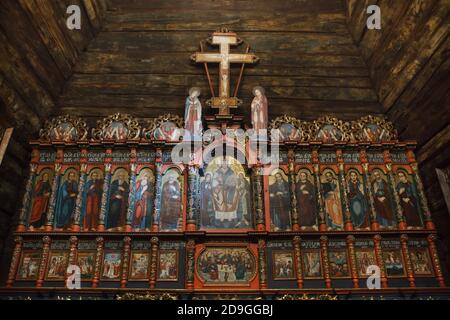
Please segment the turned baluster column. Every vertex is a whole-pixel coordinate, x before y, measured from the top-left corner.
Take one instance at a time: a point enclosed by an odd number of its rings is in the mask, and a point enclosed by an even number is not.
[[[301,239],[299,236],[295,236],[293,241],[294,249],[296,274],[298,288],[302,289],[303,287],[304,280],[303,279],[302,260],[301,253]]]
[[[291,204],[291,212],[292,230],[295,231],[299,231],[300,229],[299,218],[297,207],[296,186],[295,162],[295,156],[293,150],[291,149],[288,154],[289,156],[289,175],[291,194],[290,192]]]
[[[197,215],[195,202],[198,189],[198,167],[195,165],[190,165],[187,167],[188,173],[188,185],[187,204],[187,208],[186,231],[195,231],[197,222]]]
[[[161,202],[162,184],[162,153],[161,149],[157,149],[156,153],[155,168],[155,188],[154,186],[155,194],[152,219],[152,232],[159,232],[159,223]]]
[[[42,287],[44,282],[45,272],[47,268],[50,248],[51,240],[49,236],[44,236],[42,240],[43,242],[43,247],[42,254],[41,258],[42,258],[39,269],[37,282],[36,283],[36,287]]]
[[[137,168],[137,167],[136,163],[132,163],[131,166],[130,178],[129,185],[129,192],[128,201],[127,216],[126,221],[125,232],[131,232],[133,229],[133,223],[135,206],[136,190]]]
[[[435,226],[433,221],[432,218],[427,199],[425,194],[422,180],[420,176],[419,171],[418,165],[415,161],[414,162],[410,164],[410,166],[413,172],[413,178],[416,184],[418,192],[420,205],[421,205],[426,229],[431,230],[435,230]],[[410,152],[413,154],[412,150]]]
[[[149,287],[152,289],[154,289],[156,285],[157,273],[158,255],[159,243],[159,239],[156,237],[152,237],[151,242],[151,259],[150,268]]]
[[[57,163],[56,165],[55,163],[55,176],[52,185],[51,196],[50,196],[48,209],[45,226],[45,231],[52,231],[53,227],[54,219],[54,215],[56,203],[58,189],[61,177],[61,164]]]
[[[12,257],[9,271],[8,276],[6,283],[6,288],[10,288],[13,286],[18,269],[19,266],[23,243],[23,238],[21,237],[15,237],[14,242],[15,240],[15,244]]]
[[[408,237],[406,234],[402,234],[400,238],[402,255],[403,255],[403,260],[404,260],[407,273],[407,277],[409,282],[409,286],[412,287],[416,287],[415,282],[414,273],[410,257],[408,245]]]
[[[122,263],[122,269],[120,285],[121,288],[126,288],[128,281],[129,263],[130,259],[131,243],[131,238],[129,237],[124,237],[123,241],[124,245],[123,244]]]
[[[78,261],[77,257],[78,253],[78,238],[75,236],[71,236],[69,240],[70,245],[69,260],[69,264],[74,265],[78,265]]]
[[[24,196],[23,195],[22,205],[19,217],[18,225],[16,231],[18,232],[22,232],[26,231],[26,227],[28,223],[28,219],[30,210],[30,206],[33,193],[33,188],[35,181],[36,177],[37,165],[32,163],[30,166],[30,170],[29,177],[27,181]]]
[[[328,237],[326,236],[321,236],[320,239],[321,254],[323,263],[324,276],[326,287],[327,288],[331,288],[331,281],[329,268],[328,247]]]
[[[427,237],[429,251],[436,279],[437,280],[440,287],[446,287],[445,283],[441,268],[438,254],[435,242],[436,241],[436,237],[433,233]]]
[[[80,231],[81,220],[80,222],[83,202],[83,197],[87,176],[87,166],[84,162],[80,168],[80,177],[78,187],[78,191],[74,213],[72,223],[72,230],[76,232]]]
[[[355,288],[359,288],[359,280],[357,268],[356,257],[354,243],[356,238],[352,235],[348,235],[346,240],[347,244],[349,257],[351,274],[354,289]]]
[[[187,257],[186,276],[186,289],[193,290],[194,288],[194,279],[195,259],[195,241],[191,239],[187,243],[186,249],[187,253]]]
[[[259,276],[260,288],[263,289],[267,289],[268,285],[267,284],[267,277],[266,260],[267,262],[266,255],[266,243],[264,239],[259,239],[258,242],[258,254]]]
[[[111,169],[112,167],[110,163],[106,163],[104,168],[105,172],[103,186],[100,211],[99,218],[98,231],[101,231],[99,232],[105,231],[105,222],[107,210],[108,201],[109,189],[112,175],[111,174]]]
[[[381,236],[379,235],[375,235],[374,238],[374,247],[375,255],[378,267],[380,268],[380,275],[381,287],[383,288],[387,288],[388,286],[388,282],[386,274],[383,260],[382,256],[381,241]]]
[[[92,284],[92,288],[97,288],[100,278],[100,274],[101,270],[100,270],[102,263],[104,247],[104,241],[103,237],[97,237],[96,240],[97,245],[96,252],[95,264],[94,268]]]

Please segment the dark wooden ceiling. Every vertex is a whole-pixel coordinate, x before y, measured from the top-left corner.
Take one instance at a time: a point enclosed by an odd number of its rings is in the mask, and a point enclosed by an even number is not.
[[[74,73],[58,100],[58,111],[78,114],[95,118],[116,111],[126,111],[139,117],[153,117],[165,112],[183,115],[185,97],[190,86],[200,86],[203,90],[203,99],[208,98],[209,92],[203,66],[192,63],[189,58],[191,54],[199,49],[199,42],[209,36],[211,32],[221,27],[228,27],[251,45],[251,49],[261,58],[260,63],[247,69],[238,95],[244,99],[243,113],[248,114],[252,87],[260,85],[266,88],[272,116],[288,114],[310,119],[327,114],[333,114],[345,118],[353,118],[370,113],[380,113],[382,109],[370,79],[367,67],[347,28],[345,4],[342,0],[232,1],[191,0],[187,1],[160,0],[148,1],[125,1],[111,0],[101,31],[75,66]],[[210,68],[214,79],[217,73],[217,66],[212,65]],[[233,75],[238,75],[240,65],[233,68]]]

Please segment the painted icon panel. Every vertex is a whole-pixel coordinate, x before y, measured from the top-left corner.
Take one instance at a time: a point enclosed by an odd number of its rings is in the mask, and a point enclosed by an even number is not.
[[[199,256],[197,262],[197,273],[201,280],[207,285],[246,285],[253,279],[256,274],[256,263],[255,258],[251,252],[245,248],[211,247],[207,247]]]
[[[295,280],[294,259],[294,255],[292,251],[274,251],[272,257],[272,274],[274,280]]]
[[[228,156],[226,157],[216,157],[209,163],[205,171],[204,177],[201,178],[200,189],[201,205],[200,203],[201,226],[205,229],[246,229],[250,228],[252,224],[250,180],[241,164],[233,157]]]

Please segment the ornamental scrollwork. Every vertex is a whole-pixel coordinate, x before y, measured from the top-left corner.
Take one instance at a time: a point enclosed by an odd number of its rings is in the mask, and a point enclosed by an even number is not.
[[[290,141],[306,141],[310,139],[310,135],[309,128],[306,122],[300,120],[294,117],[284,115],[271,121],[269,126],[269,130],[275,129],[279,129],[279,139],[281,142]]]
[[[47,121],[44,125],[44,128],[41,129],[39,133],[39,138],[46,141],[60,141],[67,142],[82,141],[87,139],[88,132],[88,128],[86,122],[82,119],[78,117],[70,115],[62,115],[64,116],[59,116]]]
[[[140,138],[141,128],[139,121],[128,114],[115,113],[117,114],[112,115],[97,122],[97,127],[92,129],[92,138],[95,140],[111,140],[116,141],[137,140]]]
[[[183,119],[176,115],[166,114],[156,118],[149,121],[146,128],[143,129],[142,135],[143,139],[148,140],[175,141],[179,141],[182,135],[183,131]]]
[[[370,115],[357,120],[352,122],[352,131],[357,141],[373,142],[377,143],[387,141],[397,140],[398,138],[397,132],[392,123],[388,121],[383,117],[379,117]]]

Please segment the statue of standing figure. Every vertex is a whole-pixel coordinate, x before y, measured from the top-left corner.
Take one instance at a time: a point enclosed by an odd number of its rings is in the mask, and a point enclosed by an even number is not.
[[[202,108],[201,103],[198,97],[199,97],[201,93],[200,88],[196,87],[192,87],[189,91],[189,95],[186,99],[185,106],[185,130],[188,131],[189,135],[185,134],[185,137],[201,137],[202,131]]]
[[[259,130],[263,130],[267,129],[268,117],[268,103],[264,88],[260,87],[261,86],[257,86],[252,90],[254,97],[251,106],[251,119],[253,128],[257,134]]]

